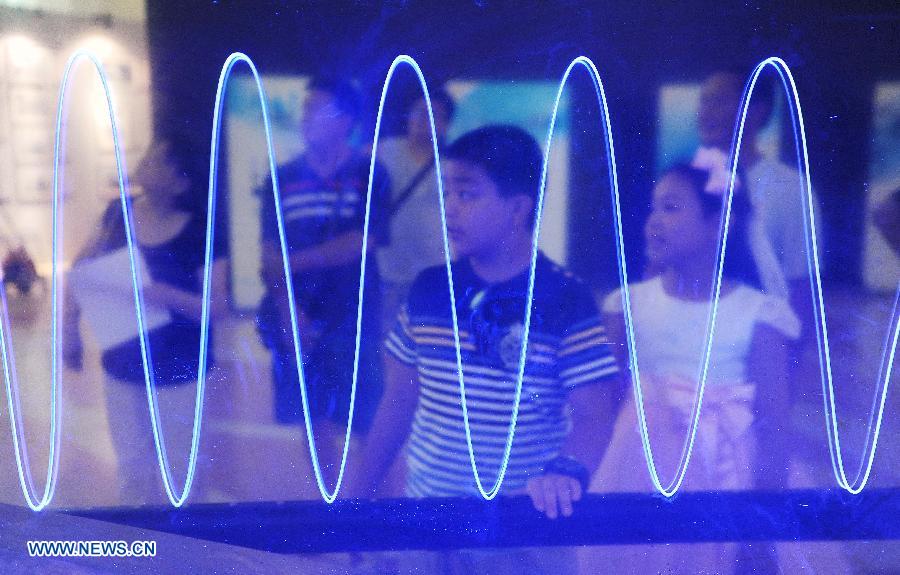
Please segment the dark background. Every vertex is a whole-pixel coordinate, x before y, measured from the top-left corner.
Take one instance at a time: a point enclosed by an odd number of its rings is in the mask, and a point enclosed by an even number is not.
[[[598,67],[607,90],[622,189],[629,263],[641,254],[640,227],[652,185],[658,88],[665,83],[699,81],[718,68],[740,69],[747,74],[764,58],[775,54],[788,62],[797,82],[806,123],[814,186],[823,208],[826,279],[856,285],[860,280],[865,190],[869,159],[873,85],[879,81],[900,79],[900,11],[893,2],[792,5],[758,2],[635,3],[630,1],[605,2],[503,3],[485,0],[451,5],[409,1],[339,3],[265,2],[184,2],[176,0],[149,0],[148,29],[158,128],[188,130],[201,146],[208,146],[216,85],[223,61],[235,50],[249,54],[262,74],[344,73],[359,80],[367,92],[367,138],[371,137],[380,91],[391,60],[401,52],[419,61],[430,85],[452,78],[559,80],[568,63],[579,54],[589,56]],[[610,228],[608,184],[597,107],[585,73],[572,80],[573,107],[571,189],[569,239],[571,267],[600,287],[617,286]],[[410,81],[398,86],[398,93],[410,90]]]

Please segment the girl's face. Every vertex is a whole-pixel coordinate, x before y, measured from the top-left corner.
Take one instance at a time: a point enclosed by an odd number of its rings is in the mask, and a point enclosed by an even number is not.
[[[654,188],[651,213],[645,225],[646,253],[649,262],[663,268],[691,259],[708,259],[714,256],[717,248],[720,224],[718,216],[705,216],[697,193],[690,182],[677,174],[671,174],[664,177]]]

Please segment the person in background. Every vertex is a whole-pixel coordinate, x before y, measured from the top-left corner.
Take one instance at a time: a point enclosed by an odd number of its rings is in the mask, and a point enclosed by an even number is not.
[[[2,264],[3,280],[4,284],[9,284],[15,287],[20,294],[27,295],[31,292],[32,287],[41,280],[40,276],[37,274],[36,267],[32,258],[24,246],[20,246],[15,249],[11,250],[3,260]]]
[[[772,117],[775,87],[764,74],[757,82],[746,117],[738,167],[738,174],[753,207],[754,219],[748,225],[749,241],[758,265],[763,288],[774,295],[787,298],[804,323],[811,316],[812,304],[810,298],[806,243],[804,226],[806,199],[800,193],[802,174],[793,166],[782,163],[778,158],[764,155],[758,147],[759,134]],[[706,79],[701,88],[698,127],[701,149],[698,156],[705,150],[715,150],[727,156],[730,152],[740,111],[745,79],[735,73],[718,71]],[[820,214],[817,218],[819,249],[822,254],[822,219]],[[812,326],[804,324],[804,331]],[[814,197],[814,208],[818,207]]]
[[[767,71],[758,78],[747,112],[736,178],[748,197],[753,209],[752,219],[748,223],[748,240],[758,271],[763,291],[787,300],[800,321],[801,333],[799,338],[790,342],[788,353],[791,411],[786,417],[795,427],[798,433],[809,435],[813,431],[807,431],[808,414],[819,414],[821,383],[816,375],[818,366],[807,360],[816,346],[814,303],[811,293],[811,279],[807,261],[808,256],[805,219],[808,199],[800,192],[804,176],[798,169],[762,152],[760,148],[760,133],[772,117],[776,87],[773,73]],[[739,118],[745,79],[738,73],[723,71],[709,76],[701,87],[698,128],[701,147],[693,160],[694,165],[710,169],[719,174],[730,173],[729,154]],[[816,213],[818,253],[823,254],[824,226],[818,200],[813,195],[813,207]]]
[[[377,250],[379,271],[383,282],[382,319],[383,338],[391,328],[414,280],[422,270],[445,262],[444,248],[432,134],[425,99],[420,95],[408,103],[404,111],[405,131],[401,136],[386,139],[378,144],[378,160],[382,161],[390,176],[393,190],[389,208],[390,218],[390,242]],[[447,132],[455,110],[455,102],[444,89],[440,88],[430,93],[438,148],[443,149]],[[381,494],[402,495],[405,470],[402,458],[397,458],[397,462],[381,486]]]
[[[143,298],[145,305],[168,311],[171,320],[148,331],[147,338],[162,424],[161,429],[176,493],[183,488],[192,439],[201,336],[202,287],[206,241],[206,174],[201,160],[204,156],[188,139],[172,134],[154,141],[131,178],[143,192],[131,199],[135,243],[143,262]],[[119,503],[132,505],[165,501],[150,421],[140,340],[136,337],[101,351],[102,368],[107,377],[106,398],[110,430],[116,452],[121,488]],[[75,260],[75,267],[114,253],[123,253],[127,246],[120,198],[114,199],[104,211],[96,234]],[[227,290],[228,264],[224,232],[217,232],[213,249],[210,319],[211,325],[228,314]],[[81,312],[70,290],[66,290],[63,348],[64,363],[71,369],[82,369],[83,350],[79,319]],[[208,380],[216,377],[214,347],[211,328],[207,358]],[[108,317],[110,322],[135,322],[133,314],[125,317]],[[129,274],[124,266],[109,273]],[[131,297],[130,292],[116,297]],[[105,297],[99,290],[95,297]]]
[[[367,246],[363,246],[363,229],[369,179],[370,157],[351,146],[351,137],[360,115],[361,103],[356,89],[346,81],[322,76],[311,81],[304,104],[301,129],[306,146],[304,154],[279,168],[281,203],[301,341],[302,360],[312,424],[327,481],[334,482],[349,414],[356,334],[362,249],[370,250],[387,240],[388,222],[385,210],[390,192],[389,178],[380,164],[375,165]],[[304,418],[294,346],[272,187],[270,182],[261,188],[263,258],[261,274],[267,290],[258,310],[257,323],[264,345],[271,349],[276,421],[286,424],[302,423]],[[377,354],[380,331],[380,280],[374,256],[367,259],[358,382],[352,431],[363,435],[368,429],[382,390],[381,373]]]
[[[900,189],[896,189],[887,199],[877,206],[873,216],[873,220],[876,227],[881,233],[895,254],[900,255]]]
[[[16,325],[33,325],[41,314],[42,303],[49,293],[49,286],[47,281],[37,273],[37,268],[31,255],[25,247],[21,245],[8,253],[2,262],[2,287],[5,291],[6,305],[11,318],[15,318]]]
[[[419,97],[410,102],[405,115],[406,123],[404,136],[386,139],[378,144],[378,159],[383,162],[390,176],[393,190],[390,206],[390,242],[378,249],[377,253],[379,269],[383,283],[383,328],[390,329],[414,279],[426,268],[438,265],[445,260],[431,128],[425,98]],[[430,94],[438,147],[443,148],[447,132],[455,110],[455,102],[444,89],[439,88]]]
[[[523,338],[533,230],[542,161],[541,150],[532,137],[518,127],[499,125],[468,132],[447,148],[444,167],[448,229],[454,258],[453,281],[471,435],[477,464],[485,489],[490,489],[498,475],[510,422]],[[537,258],[532,317],[516,433],[503,486],[504,494],[528,493],[536,509],[550,517],[570,516],[603,452],[605,431],[611,428],[614,394],[620,390],[618,374],[592,294],[585,284],[540,253]],[[462,415],[446,266],[440,265],[419,273],[386,343],[386,391],[365,444],[351,464],[346,487],[348,497],[370,497],[408,436],[406,493],[414,497],[479,497],[468,454]],[[470,551],[447,554],[440,559],[451,573],[499,572],[555,573],[572,572],[574,556],[557,551]]]

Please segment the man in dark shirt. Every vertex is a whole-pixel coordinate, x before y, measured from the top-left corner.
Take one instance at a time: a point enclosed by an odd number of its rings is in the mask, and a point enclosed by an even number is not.
[[[363,234],[371,156],[356,151],[349,142],[359,114],[360,99],[352,86],[340,80],[316,79],[311,82],[303,110],[302,129],[307,149],[302,156],[279,168],[280,197],[302,347],[304,374],[313,424],[325,465],[339,460],[331,440],[343,436],[349,413],[356,333]],[[263,279],[268,291],[260,306],[258,320],[264,343],[273,350],[273,373],[276,419],[284,424],[304,421],[274,202],[271,185],[262,188]],[[380,363],[375,355],[379,329],[380,284],[374,256],[368,256],[366,268],[362,334],[353,430],[365,433],[381,394]],[[390,198],[388,180],[383,169],[376,165],[371,199],[367,251],[385,239],[386,222],[385,203]]]

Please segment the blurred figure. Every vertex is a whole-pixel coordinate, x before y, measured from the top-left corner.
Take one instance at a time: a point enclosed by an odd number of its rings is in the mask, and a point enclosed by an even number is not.
[[[890,246],[895,253],[900,257],[900,189],[893,192],[888,199],[880,204],[876,209],[874,216],[874,223]]]
[[[5,293],[7,310],[18,325],[32,325],[39,316],[43,305],[43,301],[47,295],[47,281],[39,275],[32,257],[24,246],[19,246],[9,252],[2,262],[2,283]]]
[[[305,382],[315,435],[320,439],[318,453],[330,483],[337,478],[336,466],[349,414],[356,333],[364,218],[371,157],[351,147],[351,136],[360,114],[360,98],[353,86],[339,79],[316,78],[310,83],[301,124],[307,152],[279,169],[281,203],[301,341]],[[256,321],[264,343],[272,352],[273,381],[275,388],[275,415],[278,423],[301,424],[304,417],[294,347],[271,181],[261,189],[263,252],[262,277],[268,291],[261,302]],[[381,393],[381,376],[377,348],[380,331],[380,281],[374,256],[367,259],[359,371],[352,431],[366,433]],[[376,165],[371,201],[367,250],[387,240],[387,215],[385,211],[390,191],[388,178],[381,165]]]
[[[759,134],[772,117],[775,93],[774,75],[770,72],[759,77],[747,111],[737,176],[753,207],[753,217],[748,223],[748,240],[763,289],[767,294],[786,299],[801,323],[800,337],[788,346],[789,394],[792,410],[784,415],[786,420],[794,423],[796,432],[803,433],[805,420],[812,414],[820,414],[818,364],[811,361],[811,352],[816,346],[814,303],[811,293],[811,279],[807,261],[806,214],[807,197],[801,194],[802,174],[794,167],[761,153],[758,146]],[[693,162],[719,154],[721,159],[711,161],[727,164],[740,111],[745,79],[736,73],[720,72],[708,77],[701,90],[698,124],[701,147]],[[823,255],[822,212],[814,195],[813,206],[816,213],[818,252]],[[819,459],[827,456],[820,452]],[[724,171],[729,172],[730,164]]]
[[[777,159],[763,155],[757,147],[758,134],[768,123],[773,111],[774,86],[764,74],[758,79],[746,118],[738,167],[738,172],[753,207],[754,220],[749,223],[749,239],[764,289],[773,295],[787,297],[803,322],[812,317],[804,226],[806,198],[800,195],[801,175],[793,165],[786,165]],[[708,77],[701,89],[698,123],[700,141],[703,148],[719,150],[727,155],[731,150],[732,140],[736,135],[735,126],[739,117],[745,79],[738,74],[727,72],[720,72]],[[819,226],[819,250],[822,254],[822,218],[816,219]],[[814,199],[817,215],[821,213]]]
[[[2,262],[3,278],[4,283],[14,286],[21,295],[28,295],[31,291],[32,287],[42,279],[37,273],[33,260],[23,245],[9,252]]]
[[[422,270],[445,262],[431,128],[425,98],[417,98],[411,102],[406,112],[406,134],[402,137],[390,138],[378,144],[378,154],[390,174],[393,190],[390,206],[390,242],[377,250],[378,262],[384,288],[383,309],[384,327],[388,329],[392,325],[413,281]],[[446,90],[438,89],[430,94],[438,146],[442,148],[456,106]]]
[[[512,411],[523,336],[535,214],[542,155],[538,144],[523,130],[510,126],[486,126],[462,136],[446,150],[445,172],[448,227],[454,258],[454,288],[471,436],[484,489],[492,488],[500,468]],[[582,282],[539,253],[537,263],[531,328],[514,444],[503,486],[504,494],[528,493],[536,509],[552,519],[571,514],[603,452],[603,422],[611,422],[612,398],[619,388],[617,372],[591,292]],[[386,343],[386,392],[367,440],[351,467],[346,486],[348,497],[371,497],[409,435],[406,494],[415,497],[480,497],[472,473],[462,415],[446,267],[441,265],[424,270],[416,279]],[[442,554],[446,573],[570,573],[575,559],[564,550],[483,550]]]
[[[167,456],[177,495],[184,485],[193,429],[201,334],[202,287],[207,226],[205,208],[206,179],[200,151],[180,137],[170,136],[154,141],[131,178],[143,192],[131,199],[138,262],[143,258],[143,299],[147,310],[154,308],[168,311],[170,321],[147,332],[148,356],[154,377],[165,444],[161,446]],[[121,487],[120,504],[132,505],[165,501],[150,421],[140,342],[138,336],[102,350],[102,367],[107,377],[106,398],[111,436],[116,450]],[[128,253],[120,199],[116,199],[105,210],[95,235],[75,261],[74,271],[95,261]],[[79,318],[81,311],[70,288],[66,290],[63,344],[64,362],[72,369],[82,369],[83,350]],[[223,232],[215,234],[210,315],[212,323],[229,313],[225,290],[228,272]],[[92,297],[132,298],[130,285],[119,294],[99,284]],[[212,333],[211,328],[207,359],[208,381],[215,379]],[[109,322],[127,324],[136,322],[132,314],[108,318]],[[131,274],[127,266],[116,266],[109,274]]]

